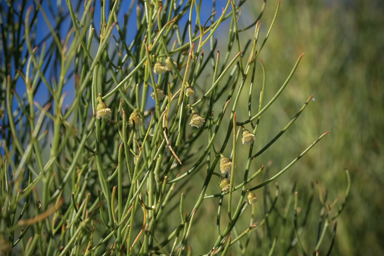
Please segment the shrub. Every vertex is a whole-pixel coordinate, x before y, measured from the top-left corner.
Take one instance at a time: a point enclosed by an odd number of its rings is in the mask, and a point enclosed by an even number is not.
[[[207,4],[200,1],[133,1],[128,5],[124,1],[98,2],[88,0],[75,6],[68,0],[64,6],[38,3],[28,6],[24,0],[20,5],[9,3],[2,5],[2,17],[9,13],[2,22],[1,116],[2,120],[1,189],[1,237],[0,250],[1,254],[48,255],[159,255],[225,254],[230,250],[237,254],[257,251],[254,240],[265,254],[273,255],[277,246],[282,254],[289,254],[294,247],[305,256],[307,251],[330,253],[335,238],[336,224],[326,246],[321,247],[331,224],[343,210],[345,201],[337,212],[332,211],[334,203],[327,204],[319,186],[320,210],[319,232],[309,232],[311,244],[305,245],[301,238],[313,202],[313,192],[300,208],[298,192],[292,191],[283,210],[278,206],[279,186],[271,189],[268,184],[277,180],[328,133],[323,134],[281,170],[269,176],[270,163],[265,166],[253,164],[295,121],[311,101],[311,95],[286,126],[255,154],[260,120],[289,83],[304,54],[300,55],[280,89],[265,103],[266,70],[259,56],[268,39],[279,10],[280,2],[267,32],[261,41],[261,19],[266,3],[253,23],[239,29],[240,8],[248,3],[227,1],[222,11],[216,14],[216,2],[212,1],[212,14],[204,15]],[[224,44],[213,38],[226,24],[228,41]],[[42,44],[37,38],[42,28],[42,18],[49,32]],[[253,29],[253,38],[245,43],[240,38],[240,33]],[[262,82],[258,85],[255,80],[257,67],[261,70]],[[61,32],[69,21],[71,27],[65,34]],[[224,57],[220,57],[219,47],[227,50]],[[280,233],[279,244],[274,234],[277,227]],[[257,200],[260,189],[264,189],[261,202]],[[350,192],[349,172],[346,197]],[[71,104],[65,107],[67,93]],[[260,229],[255,238],[250,232]],[[238,104],[243,100],[248,106]],[[299,212],[305,213],[299,220]],[[100,17],[94,14],[100,10]]]

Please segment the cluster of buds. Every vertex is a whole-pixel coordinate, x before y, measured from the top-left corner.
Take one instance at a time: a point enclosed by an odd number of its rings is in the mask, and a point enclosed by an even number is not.
[[[142,125],[143,123],[141,117],[139,113],[139,109],[135,109],[131,114],[129,117],[128,123],[131,127],[135,125],[136,126]]]
[[[165,61],[166,65],[165,63],[165,67],[166,71],[172,71],[173,69],[172,62],[171,64],[171,59],[168,57]],[[177,67],[177,63],[175,62],[173,62],[175,67]]]
[[[165,66],[160,62],[156,62],[154,66],[154,73],[157,74],[162,74],[168,71],[172,71],[173,69],[173,68],[170,57],[169,59],[168,57],[165,62]],[[176,62],[173,62],[176,67],[178,67],[177,66]]]
[[[248,202],[250,204],[254,204],[257,200],[257,198],[254,193],[250,192],[249,192],[247,196]]]
[[[105,119],[110,118],[112,113],[110,108],[107,108],[106,104],[102,101],[101,94],[99,94],[98,99],[99,102],[96,109],[96,118],[99,119]]]
[[[200,128],[204,123],[205,122],[204,118],[201,117],[198,113],[194,112],[193,111],[189,125],[190,124],[192,126],[197,127],[195,128]]]
[[[245,129],[242,134],[242,143],[243,145],[247,145],[252,144],[255,140],[255,135],[250,132],[249,130]]]
[[[221,178],[219,181],[219,186],[221,190],[221,191],[225,191],[229,190],[230,185],[230,181],[226,178]]]
[[[220,171],[222,174],[229,173],[231,172],[232,164],[232,162],[227,158],[223,156],[222,156],[220,160]]]
[[[194,91],[192,87],[188,85],[188,87],[186,88],[185,95],[189,97],[193,95],[194,95]],[[186,83],[188,84],[188,82]]]
[[[162,90],[158,87],[156,87],[156,90],[159,101],[160,100],[164,99],[165,95],[164,96],[164,91]],[[152,92],[151,95],[152,99],[155,99],[155,92]]]
[[[154,66],[154,73],[157,74],[162,74],[166,72],[167,71],[164,66],[163,66],[161,62],[156,62]]]

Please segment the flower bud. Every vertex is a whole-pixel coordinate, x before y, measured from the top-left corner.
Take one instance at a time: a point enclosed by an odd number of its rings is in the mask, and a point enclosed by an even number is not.
[[[230,185],[230,181],[226,178],[221,178],[219,181],[219,186],[222,191],[226,191],[229,190]]]
[[[255,140],[255,135],[250,132],[249,130],[245,129],[242,134],[242,143],[243,145],[247,145],[252,144]]]
[[[132,128],[133,125],[137,126],[143,124],[140,114],[138,112],[139,110],[137,109],[135,110],[133,111],[135,112],[132,112],[129,118],[128,123]]]
[[[99,102],[96,109],[96,118],[99,119],[106,119],[110,117],[111,117],[111,110],[109,107],[108,109],[106,105],[102,100],[100,93],[98,97]]]
[[[247,196],[248,202],[250,204],[254,204],[257,200],[257,199],[254,193],[250,192],[249,192]]]
[[[161,62],[156,62],[154,66],[154,73],[157,74],[162,74],[166,72],[167,71],[164,66],[163,66]]]
[[[189,124],[192,126],[199,128],[203,125],[205,121],[204,118],[202,118],[199,114],[195,113],[193,113]]]
[[[165,67],[166,71],[172,71],[173,69],[173,67],[171,63],[171,59],[169,58],[168,57],[165,61],[166,65],[165,63]],[[173,62],[176,67],[177,67],[177,63],[175,62]]]
[[[230,172],[232,167],[232,163],[229,159],[225,157],[221,157],[220,162],[220,170],[222,174],[227,173],[229,173]]]
[[[158,99],[161,100],[165,97],[163,90],[162,90],[158,87],[156,88]],[[155,99],[155,95],[153,91],[151,94],[152,99]]]
[[[4,113],[4,110],[2,109],[0,109],[0,117],[1,119]]]
[[[190,97],[190,96],[194,95],[194,91],[192,87],[190,86],[189,85],[186,89],[186,93],[185,91],[186,96]]]

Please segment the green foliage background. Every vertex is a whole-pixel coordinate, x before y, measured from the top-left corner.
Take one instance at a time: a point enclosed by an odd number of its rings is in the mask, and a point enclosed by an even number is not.
[[[317,146],[286,175],[280,179],[296,180],[301,187],[316,179],[329,189],[329,198],[342,198],[344,188],[339,184],[345,184],[343,169],[348,167],[352,178],[352,190],[350,199],[342,216],[338,221],[338,233],[336,239],[336,249],[332,255],[384,255],[384,225],[382,218],[384,211],[384,195],[382,191],[384,180],[383,170],[384,166],[383,154],[384,150],[384,55],[383,51],[384,39],[384,4],[380,1],[344,1],[300,0],[298,1],[282,1],[281,9],[266,48],[260,56],[264,63],[267,71],[267,87],[273,87],[272,91],[276,90],[285,78],[294,59],[302,52],[306,52],[303,60],[284,94],[273,107],[274,118],[262,120],[260,135],[270,134],[266,141],[273,137],[289,120],[307,97],[313,93],[315,99],[304,112],[291,129],[271,147],[266,155],[273,156],[275,162],[273,167],[277,169],[284,166],[292,157],[287,153],[299,145],[302,147],[323,131],[330,130],[329,137]],[[270,3],[266,8],[264,30],[269,24],[268,17],[272,17],[274,8]],[[243,16],[250,15],[261,7],[257,4],[252,8],[243,8]]]

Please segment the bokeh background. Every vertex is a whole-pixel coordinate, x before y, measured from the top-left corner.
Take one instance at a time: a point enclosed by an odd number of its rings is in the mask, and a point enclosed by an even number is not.
[[[384,183],[384,71],[384,29],[384,1],[345,1],[303,0],[283,1],[275,25],[266,47],[259,57],[264,61],[267,72],[267,88],[275,92],[285,79],[296,58],[304,51],[305,55],[289,86],[272,109],[274,117],[270,119],[268,125],[262,120],[265,130],[259,134],[268,134],[270,140],[285,125],[309,95],[313,94],[315,101],[310,103],[308,107],[286,134],[268,151],[268,157],[274,156],[275,165],[285,166],[289,160],[284,153],[299,145],[303,148],[321,133],[330,131],[329,135],[320,143],[289,172],[282,179],[296,180],[300,186],[313,180],[317,180],[328,189],[329,197],[342,199],[345,184],[344,169],[349,169],[352,179],[352,190],[350,199],[338,223],[338,233],[336,239],[336,249],[332,255],[384,255],[384,223],[381,219],[384,215],[384,194],[382,190]],[[275,4],[269,1],[263,19],[266,28],[270,23],[274,12]],[[255,3],[253,7],[243,8],[243,16],[250,16],[260,8],[261,3]]]

